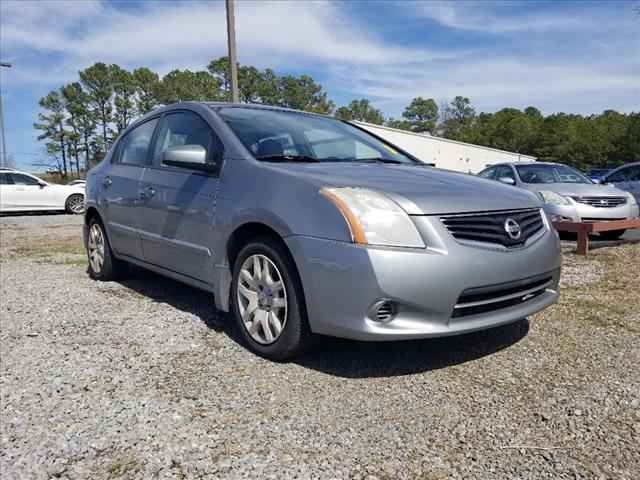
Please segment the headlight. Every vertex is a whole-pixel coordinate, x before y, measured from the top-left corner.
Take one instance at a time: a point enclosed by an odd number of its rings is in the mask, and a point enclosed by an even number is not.
[[[342,214],[350,229],[353,242],[357,244],[420,248],[425,248],[424,243],[414,224],[405,211],[397,204],[382,193],[362,188],[335,188],[325,187],[320,190],[321,194],[331,201]]]
[[[632,206],[637,204],[637,201],[633,194],[631,192],[627,192],[628,198],[629,196],[629,200]]]
[[[538,193],[544,202],[555,205],[569,205],[572,203],[568,199],[557,193],[552,191],[540,191]]]

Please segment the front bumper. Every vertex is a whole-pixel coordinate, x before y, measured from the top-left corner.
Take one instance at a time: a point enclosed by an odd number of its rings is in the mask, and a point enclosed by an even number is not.
[[[559,241],[555,233],[547,229],[533,244],[521,249],[503,250],[459,243],[450,236],[437,217],[412,217],[427,244],[428,249],[400,249],[361,247],[348,243],[302,236],[292,236],[285,239],[298,267],[303,286],[311,329],[315,333],[361,340],[393,340],[447,336],[489,328],[516,321],[543,309],[557,300],[560,263]],[[471,289],[524,279],[548,273],[550,279],[539,294],[527,301],[486,312],[461,316],[453,314],[462,293]],[[387,323],[375,322],[370,314],[372,306],[379,300],[392,301],[396,307],[395,319]]]
[[[609,208],[595,207],[571,200],[571,205],[563,205],[545,204],[544,209],[553,221],[570,221],[574,222],[623,219],[628,219],[638,217],[639,213],[638,205],[629,201],[625,204],[618,207]]]

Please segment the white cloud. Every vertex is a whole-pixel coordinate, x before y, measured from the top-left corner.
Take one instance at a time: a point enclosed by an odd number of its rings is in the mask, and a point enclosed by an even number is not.
[[[405,2],[386,11],[380,7],[380,14],[394,14],[387,23],[428,18],[450,29],[487,33],[514,34],[502,45],[431,49],[399,45],[375,33],[376,25],[365,24],[346,14],[345,3],[326,1],[242,1],[237,2],[237,32],[240,62],[266,68],[323,71],[325,87],[357,97],[370,96],[389,113],[397,114],[415,95],[447,99],[459,94],[471,97],[481,109],[536,104],[548,111],[572,109],[583,113],[609,107],[628,111],[638,107],[637,77],[640,72],[638,53],[638,19],[627,20],[622,12],[609,12],[607,18],[577,9],[577,15],[561,15],[551,10],[526,16],[509,2]],[[115,5],[97,0],[71,1],[23,1],[1,0],[0,5],[0,40],[4,57],[18,57],[11,75],[3,74],[3,81],[54,87],[77,77],[77,71],[97,61],[113,62],[128,66],[148,66],[164,74],[172,68],[203,69],[208,60],[226,54],[226,20],[223,2],[193,1],[172,3],[159,1]],[[572,31],[573,37],[559,41],[555,34]],[[526,46],[518,55],[511,49],[514,45]],[[528,35],[526,30],[533,30],[545,35]]]
[[[469,1],[458,1],[432,0],[428,2],[412,2],[408,5],[417,16],[432,20],[446,27],[461,30],[499,34],[505,34],[530,31],[535,32],[558,31],[569,31],[593,27],[598,22],[596,18],[580,15],[568,15],[550,11],[542,13],[515,14],[511,12],[509,7],[513,7],[513,2]],[[516,2],[521,7],[526,6],[521,2]]]
[[[195,58],[213,58],[226,52],[226,22],[224,2],[184,2],[173,4],[164,2],[142,3],[137,8],[121,9],[99,2],[64,2],[36,3],[43,6],[41,11],[28,1],[29,9],[17,8],[22,2],[3,1],[2,43],[7,49],[30,48],[43,52],[62,53],[75,63],[100,60],[144,65],[167,64],[181,65]],[[301,57],[309,61],[375,63],[387,62],[409,57],[427,59],[431,55],[424,51],[387,45],[343,16],[337,6],[327,1],[305,2],[275,1],[243,1],[237,3],[237,32],[240,60],[253,63],[273,56],[290,65],[297,65]]]
[[[592,113],[607,108],[629,112],[640,107],[640,61],[621,64],[606,60],[594,63],[582,63],[578,60],[559,62],[541,58],[525,59],[509,56],[502,57],[470,58],[430,62],[420,65],[398,67],[364,66],[348,69],[340,66],[332,70],[336,83],[346,85],[346,89],[375,100],[376,105],[390,114],[398,115],[411,98],[419,96],[450,100],[457,95],[468,96],[480,111],[492,111],[508,106],[523,108],[529,105],[537,106],[547,113],[566,111],[578,113]]]

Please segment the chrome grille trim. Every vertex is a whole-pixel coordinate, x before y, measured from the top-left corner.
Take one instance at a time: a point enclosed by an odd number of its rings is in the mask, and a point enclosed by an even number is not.
[[[484,212],[460,214],[453,214],[440,216],[441,222],[453,237],[461,243],[477,244],[511,249],[525,246],[530,239],[537,238],[545,229],[546,222],[543,217],[544,213],[539,208],[529,209]],[[519,224],[521,231],[520,237],[513,239],[507,233],[505,227],[505,221],[510,218]]]
[[[576,202],[592,206],[598,208],[614,208],[623,205],[627,204],[627,197],[613,196],[572,196],[571,198]]]

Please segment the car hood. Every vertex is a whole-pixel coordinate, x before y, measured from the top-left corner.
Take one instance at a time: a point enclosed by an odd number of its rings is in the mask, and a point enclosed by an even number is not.
[[[597,184],[583,184],[561,183],[554,183],[550,184],[532,184],[526,185],[526,188],[534,192],[545,191],[552,191],[565,196],[626,196],[626,193],[612,186]]]
[[[338,164],[334,163],[318,164],[288,164],[274,164],[277,169],[310,182],[318,189],[325,186],[368,188],[388,194],[410,215],[422,215],[502,210],[538,207],[542,205],[537,196],[526,190],[466,174],[437,169],[424,166],[410,166],[379,164]]]

